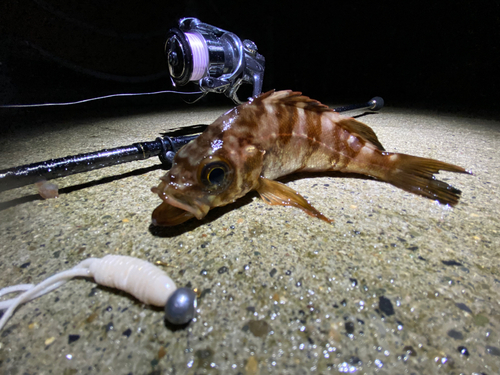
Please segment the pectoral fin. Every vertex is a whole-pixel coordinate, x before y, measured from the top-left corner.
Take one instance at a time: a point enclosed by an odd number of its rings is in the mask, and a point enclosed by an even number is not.
[[[297,207],[301,209],[309,215],[330,223],[334,220],[330,220],[309,204],[310,203],[297,192],[285,185],[276,181],[260,177],[260,185],[257,190],[264,202],[270,205],[280,205]]]

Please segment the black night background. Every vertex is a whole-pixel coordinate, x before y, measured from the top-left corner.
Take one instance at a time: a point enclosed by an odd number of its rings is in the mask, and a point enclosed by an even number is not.
[[[372,2],[330,2],[326,5],[300,2],[168,1],[96,1],[41,0],[23,1],[5,0],[0,6],[0,104],[23,104],[72,101],[118,93],[157,91],[171,89],[163,47],[168,29],[177,26],[178,18],[193,17],[254,41],[267,60],[263,89],[292,89],[324,102],[341,104],[365,101],[374,96],[383,96],[387,105],[466,113],[472,116],[495,116],[500,98],[498,87],[498,44],[500,40],[500,4],[496,2],[437,2],[424,4],[419,2],[399,2],[390,6]],[[153,97],[118,98],[87,104],[85,108],[125,108],[141,111],[169,106],[187,106],[179,97],[162,95]],[[224,95],[209,94],[200,104],[232,103]],[[53,108],[49,109],[29,109],[32,111],[65,111]],[[15,110],[17,116],[25,111]],[[183,89],[196,88],[194,84]]]

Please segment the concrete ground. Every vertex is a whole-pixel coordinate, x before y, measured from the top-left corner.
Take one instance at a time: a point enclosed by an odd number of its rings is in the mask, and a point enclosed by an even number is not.
[[[101,257],[108,253],[134,256],[152,262],[163,261],[165,270],[178,285],[196,287],[200,294],[196,319],[179,330],[165,324],[161,308],[148,307],[124,293],[96,285],[91,279],[77,278],[53,292],[19,307],[0,335],[0,374],[296,374],[319,373],[394,374],[500,374],[500,238],[499,207],[500,123],[483,119],[387,108],[359,119],[372,127],[387,150],[444,160],[472,170],[475,176],[444,173],[439,177],[463,191],[461,202],[453,209],[376,181],[341,177],[313,176],[286,182],[335,222],[329,225],[296,209],[266,205],[254,194],[231,205],[211,212],[206,219],[167,229],[151,227],[151,212],[161,202],[150,190],[164,173],[157,158],[115,166],[55,180],[61,191],[59,198],[42,201],[33,185],[0,193],[0,287],[29,282],[36,283],[91,256]],[[116,116],[90,115],[77,108],[60,116],[47,116],[57,109],[43,109],[29,116],[6,116],[1,120],[11,122],[0,139],[0,168],[155,139],[159,132],[170,128],[213,121],[228,108],[202,109],[194,105],[180,110]]]

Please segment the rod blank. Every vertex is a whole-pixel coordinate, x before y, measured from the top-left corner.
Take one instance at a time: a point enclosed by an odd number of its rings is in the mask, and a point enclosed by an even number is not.
[[[157,138],[155,141],[137,143],[127,146],[101,150],[96,152],[82,154],[20,166],[0,171],[0,192],[35,183],[44,180],[48,180],[88,171],[137,160],[144,160],[158,155],[163,164],[170,168],[173,156],[181,147],[197,137],[198,134],[195,135],[172,137],[165,136]]]
[[[128,162],[147,159],[151,157],[158,156],[166,169],[170,168],[174,155],[181,147],[197,137],[208,126],[200,124],[187,127],[171,133],[172,137],[165,134],[154,141],[137,143],[131,145],[82,154],[25,165],[0,171],[0,192],[35,183],[44,180],[48,180]],[[380,97],[375,97],[365,103],[355,104],[334,108],[335,112],[344,112],[358,109],[367,108],[373,111],[378,111],[384,106],[384,100]]]

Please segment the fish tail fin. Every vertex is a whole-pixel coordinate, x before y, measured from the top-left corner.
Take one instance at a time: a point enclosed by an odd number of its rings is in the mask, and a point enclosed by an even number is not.
[[[409,192],[426,197],[430,199],[437,200],[441,203],[453,206],[457,204],[460,198],[461,191],[446,183],[437,179],[434,175],[442,171],[446,171],[472,174],[461,167],[451,164],[432,159],[418,157],[404,154],[388,153],[384,153],[385,157],[389,160],[390,167],[386,174],[379,178],[397,187]]]

